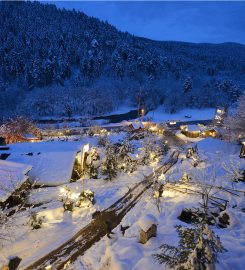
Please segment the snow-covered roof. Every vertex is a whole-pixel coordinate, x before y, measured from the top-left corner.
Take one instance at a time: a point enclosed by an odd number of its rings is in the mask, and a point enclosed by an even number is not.
[[[22,134],[22,138],[23,137],[27,139],[38,139],[35,135],[31,134]]]
[[[199,125],[187,125],[188,132],[200,132],[200,130],[198,126]]]
[[[37,184],[44,185],[53,186],[57,186],[63,184],[69,183],[71,178],[73,168],[76,156],[78,152],[83,150],[83,146],[87,143],[85,142],[38,142],[34,143],[17,143],[11,144],[11,149],[5,153],[10,153],[10,156],[6,159],[9,161],[18,162],[26,164],[30,164],[35,168],[29,173],[30,181],[31,182],[37,181]]]
[[[24,164],[12,162],[4,160],[0,160],[0,202],[4,202],[12,193],[14,191],[20,187],[28,178],[29,177],[24,174],[27,174],[32,168],[32,166],[28,164]]]
[[[27,164],[31,164],[34,168],[29,174],[30,182],[33,183],[37,180],[36,184],[41,185],[55,186],[63,184],[70,183],[71,176],[77,152],[75,150],[70,152],[44,152],[39,154],[35,152],[33,155],[19,154],[12,154],[6,159],[11,161],[24,163]]]
[[[142,122],[132,122],[131,124],[135,130],[140,128],[144,129],[144,126]]]
[[[39,142],[31,143],[32,142],[15,143],[11,144],[11,146],[10,150],[5,152],[6,153],[18,153],[23,154],[39,152],[43,153],[44,152],[61,152],[78,151],[82,150],[83,146],[88,143],[86,142],[88,141],[73,141],[61,142],[57,141],[49,142],[41,141],[43,142]]]
[[[199,127],[202,132],[214,130],[217,131],[217,128],[216,128],[205,126],[201,127]]]
[[[155,224],[159,224],[157,218],[154,216],[150,214],[147,214],[143,216],[138,222],[139,227],[144,231],[147,232],[152,225]]]

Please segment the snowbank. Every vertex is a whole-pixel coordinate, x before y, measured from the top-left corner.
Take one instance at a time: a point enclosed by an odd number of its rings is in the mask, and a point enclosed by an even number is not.
[[[240,150],[240,146],[236,145],[237,144],[230,143],[223,141],[215,139],[209,137],[197,142],[197,146],[199,150],[203,150],[204,152],[208,152],[214,154],[216,154],[216,152],[220,152],[226,155],[233,155],[239,152]],[[193,146],[195,146],[194,144]]]
[[[11,162],[4,160],[0,160],[0,202],[4,202],[12,193],[14,191],[21,187],[21,186],[28,178],[27,174],[32,168],[32,166],[27,164],[23,164],[12,162]]]
[[[228,209],[220,213],[220,216],[224,216],[222,215],[226,213],[229,217],[229,221],[228,219],[229,225],[227,226],[229,229],[233,229],[236,226],[241,224],[240,220],[237,217],[235,212],[230,209]]]
[[[147,115],[147,117],[152,117],[154,122],[162,122],[166,120],[176,120],[178,119],[184,121],[188,121],[205,120],[209,120],[214,118],[215,108],[201,109],[184,109],[179,111],[179,112],[171,114],[170,113],[166,113],[163,105],[159,106],[156,110],[152,111],[150,111]],[[188,118],[184,117],[188,115]]]
[[[139,227],[144,231],[147,232],[150,227],[154,224],[159,224],[157,218],[150,214],[147,214],[143,216],[138,222]]]

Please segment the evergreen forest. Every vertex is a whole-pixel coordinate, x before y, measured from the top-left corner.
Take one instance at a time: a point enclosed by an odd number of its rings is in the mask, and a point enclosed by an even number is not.
[[[173,113],[183,108],[206,108],[226,104],[233,105],[244,89],[245,79],[245,45],[234,43],[211,44],[205,43],[199,44],[182,42],[162,41],[156,41],[138,37],[118,30],[107,22],[73,10],[59,9],[54,5],[27,1],[0,1],[0,119],[11,117],[15,115],[25,115],[37,119],[42,116],[65,116],[86,115],[91,116],[102,115],[119,107],[124,100],[137,104],[139,90],[141,87],[141,100],[147,110],[152,110],[163,104],[166,112]]]

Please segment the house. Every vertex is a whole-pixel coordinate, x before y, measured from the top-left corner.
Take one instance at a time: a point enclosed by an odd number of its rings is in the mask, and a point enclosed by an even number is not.
[[[200,135],[200,131],[201,133],[199,126],[197,125],[184,125],[186,126],[181,126],[181,133],[188,137],[195,138],[199,137]]]
[[[83,164],[84,160],[84,152],[87,152],[89,148],[89,144],[85,142],[78,141],[70,142],[59,142],[55,141],[53,142],[38,142],[34,144],[30,142],[22,143],[15,143],[11,144],[10,150],[3,152],[7,155],[8,153],[9,155],[6,160],[8,161],[21,163],[25,164],[29,164],[33,166],[33,168],[29,175],[30,182],[38,186],[56,186],[64,184],[70,183],[72,179],[73,171],[77,169],[81,169],[81,165]],[[84,150],[85,145],[87,149]]]
[[[154,124],[156,125],[151,125],[148,129],[148,130],[150,133],[154,133],[163,135],[165,130],[166,129],[168,128],[167,124],[163,123],[159,124],[161,125],[158,125]]]
[[[136,133],[134,132],[138,133],[146,130],[145,129],[145,128],[142,122],[140,121],[136,122],[131,122],[133,123],[129,124],[128,128],[129,127],[131,131],[131,133]]]
[[[245,142],[243,142],[242,145],[239,157],[241,158],[245,158]]]
[[[226,105],[224,106],[216,106],[216,110],[214,116],[214,123],[217,127],[218,126],[222,125],[225,117],[226,117],[228,110],[228,106]]]
[[[35,135],[31,134],[22,134],[20,139],[22,143],[23,142],[37,142],[38,140],[38,139]]]
[[[208,127],[205,126],[201,127],[199,125],[199,127],[201,131],[201,135],[199,135],[203,138],[205,138],[210,137],[215,138],[217,133],[217,129],[216,128]]]
[[[27,174],[33,167],[32,165],[7,161],[5,160],[0,160],[0,207],[5,207],[7,203],[11,206],[12,206],[19,202],[20,199],[22,199],[18,196],[21,195],[21,190],[26,190],[31,187],[30,186],[29,178]],[[25,191],[22,195],[23,196],[25,195]]]

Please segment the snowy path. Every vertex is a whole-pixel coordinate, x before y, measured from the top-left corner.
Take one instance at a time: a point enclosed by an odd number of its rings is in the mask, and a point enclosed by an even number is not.
[[[120,223],[123,217],[135,206],[146,190],[147,190],[151,187],[153,178],[153,173],[143,179],[144,180],[137,184],[131,189],[121,198],[107,209],[103,211],[88,225],[75,234],[73,237],[57,248],[24,269],[25,270],[39,269],[41,270],[50,265],[53,267],[48,269],[53,269],[60,270],[64,267],[67,262],[73,262],[95,243],[99,241],[106,233],[104,222],[106,220],[111,220],[113,228],[117,227]],[[164,174],[177,162],[179,153],[175,151],[166,162],[159,168],[155,172],[157,173],[161,171],[161,169]]]

